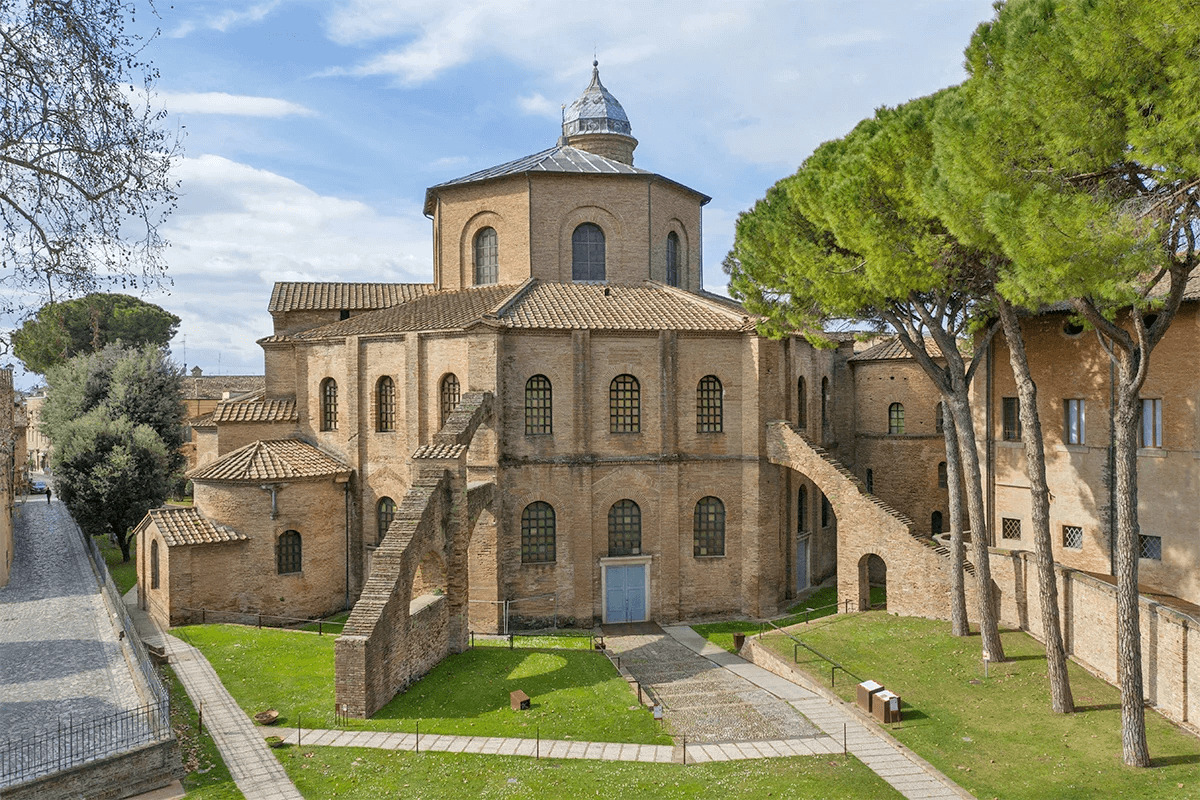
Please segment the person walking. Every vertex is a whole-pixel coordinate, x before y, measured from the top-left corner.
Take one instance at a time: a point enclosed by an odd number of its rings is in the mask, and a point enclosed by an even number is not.
[[[52,489],[47,485],[46,495],[47,501],[48,506],[51,502]]]

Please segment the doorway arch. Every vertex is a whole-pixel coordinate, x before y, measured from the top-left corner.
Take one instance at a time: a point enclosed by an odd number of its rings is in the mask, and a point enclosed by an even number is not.
[[[860,612],[874,608],[886,608],[886,593],[887,565],[883,558],[876,553],[870,552],[863,555],[858,561],[858,603]],[[872,605],[871,592],[872,587],[882,588],[884,597],[883,602]]]

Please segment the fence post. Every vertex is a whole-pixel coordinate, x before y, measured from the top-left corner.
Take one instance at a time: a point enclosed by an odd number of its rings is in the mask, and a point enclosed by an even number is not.
[[[260,630],[262,626],[262,615],[260,612],[257,616],[257,626]]]
[[[319,619],[318,620],[318,633],[319,635],[323,635],[323,620]]]
[[[297,748],[299,749],[301,746],[302,728],[301,719],[301,715],[297,712]]]
[[[831,668],[831,688],[835,687],[835,679],[836,665]]]
[[[206,609],[202,608],[201,611],[202,621],[201,625],[206,623]]]
[[[683,735],[682,749],[683,763],[686,766],[686,755],[687,739],[686,735]]]
[[[512,633],[509,633],[509,636],[510,650],[512,650],[514,646],[514,637]]]
[[[535,732],[536,739],[535,748],[535,758],[540,760],[540,724],[535,727]]]
[[[843,723],[843,756],[847,755],[847,727],[846,723]]]
[[[416,731],[415,736],[415,752],[419,755],[419,719],[415,724]]]

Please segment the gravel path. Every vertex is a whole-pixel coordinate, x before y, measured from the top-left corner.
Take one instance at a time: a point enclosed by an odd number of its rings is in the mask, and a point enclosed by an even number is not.
[[[48,505],[43,496],[32,496],[17,504],[15,519],[15,555],[10,582],[0,593],[0,740],[53,729],[70,718],[77,721],[140,706],[141,702],[118,640],[119,622],[115,628],[79,535],[64,505],[56,499]]]

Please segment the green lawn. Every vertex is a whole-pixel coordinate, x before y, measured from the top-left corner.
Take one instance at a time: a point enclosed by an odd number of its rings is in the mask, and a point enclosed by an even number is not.
[[[648,711],[638,707],[636,698],[603,654],[588,651],[485,647],[450,656],[368,720],[349,720],[348,728],[411,731],[419,721],[422,732],[493,736],[550,738],[639,743],[671,743]],[[281,725],[312,727],[334,727],[333,637],[310,633],[223,625],[181,627],[172,632],[202,650],[240,706],[250,714],[270,707],[279,710]],[[516,713],[509,707],[509,691],[524,690],[532,699],[532,709]]]
[[[516,648],[535,648],[556,649],[589,650],[593,648],[593,639],[590,632],[580,631],[563,631],[535,635],[525,634],[514,634],[512,645]],[[510,643],[507,637],[492,638],[476,635],[473,640],[475,647],[489,647],[510,648]]]
[[[813,620],[835,614],[837,600],[836,587],[820,588],[804,600],[788,608],[786,615],[771,620],[776,626],[785,627],[809,620]],[[734,620],[693,625],[692,628],[711,642],[731,652],[736,652],[733,643],[733,633],[740,632],[750,635],[758,633],[761,627],[761,623],[744,620]],[[882,605],[885,601],[885,593],[883,587],[871,587],[871,600],[874,605]],[[807,608],[815,609],[810,613],[805,612]]]
[[[357,748],[284,748],[274,751],[305,798],[472,798],[560,798],[564,797],[677,798],[888,798],[901,796],[853,757],[782,758],[690,766],[674,764],[557,760],[465,754],[392,752]]]
[[[136,546],[135,539],[130,538],[130,558],[129,562],[123,562],[120,548],[111,542],[107,535],[94,537],[94,541],[99,547],[104,558],[110,574],[119,593],[123,595],[137,583],[136,562]]]
[[[171,724],[179,742],[183,764],[189,773],[182,781],[188,797],[198,800],[242,800],[244,796],[237,787],[220,755],[217,747],[206,729],[201,733],[198,729],[198,717],[197,712],[185,690],[170,666],[163,666],[159,671],[169,689],[171,700]]]
[[[300,630],[309,631],[315,631],[323,634],[327,634],[331,633],[337,635],[341,633],[350,613],[349,611],[344,611],[323,620],[319,623],[311,623],[300,627]]]
[[[1078,714],[1057,716],[1050,711],[1043,645],[1019,630],[1002,633],[1009,662],[991,665],[989,678],[984,679],[978,637],[960,638],[949,636],[949,623],[871,612],[833,617],[798,633],[801,639],[866,679],[875,679],[902,696],[905,722],[888,727],[894,736],[979,798],[1089,798],[1098,797],[1183,800],[1200,797],[1200,742],[1149,710],[1146,717],[1150,749],[1155,766],[1146,771],[1125,767],[1121,762],[1119,692],[1072,663],[1069,672]],[[830,677],[826,663],[800,649],[801,666],[828,687]],[[778,635],[761,640],[792,660],[793,642]],[[846,700],[853,698],[853,681],[838,674],[837,692]]]

